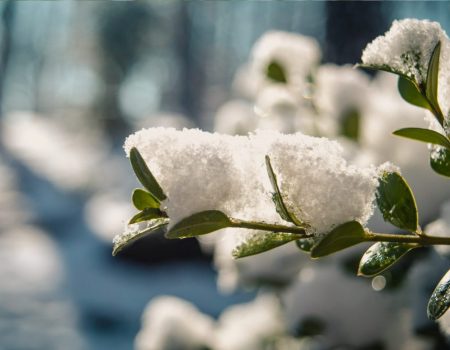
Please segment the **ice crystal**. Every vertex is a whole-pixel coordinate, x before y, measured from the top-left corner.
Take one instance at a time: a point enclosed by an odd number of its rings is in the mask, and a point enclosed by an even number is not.
[[[126,225],[124,232],[117,235],[113,238],[113,255],[115,255],[127,246],[131,244],[137,240],[147,235],[156,231],[164,228],[170,221],[166,218],[159,218],[148,221],[141,222],[134,224],[130,224]]]

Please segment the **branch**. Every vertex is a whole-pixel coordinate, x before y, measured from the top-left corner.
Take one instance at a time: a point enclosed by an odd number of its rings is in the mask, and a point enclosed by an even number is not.
[[[429,236],[424,233],[420,235],[404,235],[398,234],[376,233],[366,231],[367,236],[366,241],[371,242],[385,242],[408,243],[415,243],[423,246],[436,245],[450,245],[450,237]],[[243,228],[264,231],[290,233],[299,235],[299,238],[309,238],[314,236],[310,234],[307,234],[305,228],[294,226],[289,226],[277,224],[273,224],[262,222],[247,221],[231,218],[232,223],[231,227],[238,228]]]

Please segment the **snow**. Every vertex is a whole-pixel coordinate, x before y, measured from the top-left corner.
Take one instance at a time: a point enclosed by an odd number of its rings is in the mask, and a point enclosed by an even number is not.
[[[334,259],[334,263],[326,263],[322,265],[315,263],[312,267],[303,269],[291,286],[283,291],[282,300],[284,307],[284,313],[288,328],[293,332],[297,331],[303,320],[312,319],[322,322],[324,326],[324,335],[329,347],[336,344],[344,344],[348,347],[361,347],[384,339],[383,335],[391,328],[389,320],[393,320],[396,310],[395,296],[373,290],[369,281],[344,273]]]
[[[286,77],[286,83],[284,83],[294,96],[302,97],[308,85],[308,78],[320,61],[321,55],[319,44],[315,39],[295,33],[279,31],[269,31],[259,38],[254,45],[251,52],[249,61],[240,68],[237,73],[234,84],[234,89],[244,96],[250,98],[255,98],[261,91],[269,86],[282,84],[271,79],[267,75],[267,70],[270,64],[275,63],[281,67]]]
[[[210,317],[201,313],[195,306],[188,302],[172,296],[161,296],[154,299],[149,303],[144,312],[142,318],[142,327],[135,340],[135,350],[144,350],[179,349],[194,350],[209,347],[213,331],[214,322]]]
[[[231,216],[246,219],[265,220],[276,212],[270,198],[272,191],[265,168],[265,155],[269,155],[278,178],[280,187],[290,209],[298,216],[309,222],[316,232],[321,233],[330,229],[334,226],[352,220],[359,220],[363,225],[373,212],[374,191],[377,185],[377,170],[373,167],[359,167],[347,164],[342,155],[342,149],[337,142],[330,141],[324,138],[315,138],[298,133],[286,135],[271,131],[258,131],[248,136],[231,136],[204,132],[197,129],[184,129],[180,131],[163,128],[152,128],[142,130],[128,137],[124,146],[127,154],[132,147],[137,147],[169,198],[165,204],[172,223],[200,211],[213,209],[222,211]]]
[[[370,91],[369,86],[369,78],[365,73],[350,66],[340,66],[329,64],[320,66],[315,77],[316,87],[314,97],[317,107],[322,114],[332,117],[337,123],[341,122],[344,114],[354,110],[360,114],[369,96]]]
[[[267,294],[261,294],[254,300],[248,303],[235,305],[227,308],[220,316],[216,322],[209,316],[202,313],[190,302],[171,296],[161,296],[154,299],[147,306],[142,317],[142,327],[135,340],[135,350],[153,350],[190,349],[195,350],[203,348],[209,348],[219,350],[244,350],[261,349],[267,342],[275,337],[284,335],[285,331],[279,302],[275,295]]]
[[[408,19],[394,21],[388,32],[369,43],[363,52],[362,59],[363,64],[374,66],[384,66],[388,67],[394,71],[405,75],[413,79],[420,84],[426,82],[426,76],[429,63],[433,50],[439,41],[445,41],[448,39],[446,33],[442,29],[439,23],[426,20]]]
[[[285,333],[284,323],[282,317],[280,304],[275,295],[267,294],[263,294],[258,296],[255,300],[249,303],[232,306],[226,309],[221,315],[218,321],[217,328],[214,337],[214,344],[213,348],[219,350],[258,350],[264,348],[268,341]]]
[[[30,112],[15,112],[6,116],[2,124],[2,135],[5,147],[33,171],[54,183],[60,188],[67,190],[84,190],[94,186],[96,178],[92,176],[92,171],[104,161],[109,147],[100,134],[96,132],[95,128],[80,130],[73,130],[51,118],[37,115]]]
[[[132,207],[129,199],[120,198],[120,196],[109,193],[101,193],[93,196],[87,201],[84,210],[84,217],[90,229],[100,238],[105,241],[110,242],[114,237],[114,236],[123,231],[127,221],[130,218],[138,211]]]
[[[439,23],[426,20],[408,19],[394,21],[390,29],[384,36],[380,36],[367,45],[362,55],[362,60],[363,64],[376,67],[384,67],[396,73],[405,75],[414,80],[419,86],[423,86],[426,82],[428,66],[434,49],[439,41],[441,43],[441,47],[438,78],[438,100],[445,117],[449,119],[450,103],[448,97],[450,93],[450,42],[448,36],[441,27]]]

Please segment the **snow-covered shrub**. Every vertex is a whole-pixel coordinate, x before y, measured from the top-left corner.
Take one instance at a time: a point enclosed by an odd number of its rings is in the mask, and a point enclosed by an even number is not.
[[[68,127],[50,118],[27,112],[16,112],[5,117],[2,123],[2,136],[4,144],[8,150],[34,172],[44,178],[48,179],[58,187],[69,191],[91,189],[100,182],[97,178],[92,176],[92,169],[104,162],[110,147],[100,136],[95,128],[76,133]]]
[[[340,306],[343,313],[351,309],[353,316],[357,315],[358,305],[377,298],[377,308],[369,312],[375,316],[362,325],[362,334],[352,334],[352,324],[341,324],[330,332],[325,345],[361,346],[376,343],[378,335],[373,333],[397,301],[376,293],[360,281],[346,280],[337,267],[325,263],[314,269],[308,260],[296,256],[297,248],[315,259],[362,243],[373,242],[359,262],[359,274],[370,278],[382,273],[411,250],[424,246],[450,245],[450,238],[444,231],[445,219],[429,225],[424,232],[419,224],[430,220],[449,192],[445,177],[430,185],[433,171],[450,178],[450,155],[448,89],[450,75],[448,64],[449,39],[438,23],[418,20],[394,21],[390,30],[367,46],[363,54],[361,67],[395,73],[398,77],[397,87],[404,101],[395,95],[393,80],[381,74],[372,80],[362,72],[346,66],[318,65],[320,50],[314,41],[301,36],[278,32],[269,33],[257,42],[249,60],[236,76],[235,87],[241,94],[240,98],[223,105],[216,117],[216,129],[228,135],[191,129],[152,128],[139,131],[126,139],[125,148],[137,177],[145,189],[137,189],[133,194],[133,203],[139,211],[131,220],[126,233],[115,238],[114,254],[144,235],[159,229],[166,229],[168,238],[202,237],[207,234],[215,233],[204,245],[214,250],[216,266],[219,270],[219,284],[223,290],[232,290],[238,286],[268,282],[282,287],[288,326],[292,333],[302,319],[312,313],[327,318],[335,326],[340,323],[327,310],[318,290],[327,291],[335,283],[344,298]],[[450,275],[446,274],[429,299],[428,314],[431,319],[439,319],[450,306]],[[368,224],[376,205],[383,218],[396,230],[374,232]],[[426,148],[395,137],[387,138],[392,133],[429,144],[431,170],[426,163]],[[385,162],[389,160],[398,165],[418,190],[419,207],[411,189],[397,167]],[[300,279],[311,268],[317,285]],[[367,291],[352,299],[352,291],[359,290],[359,286]],[[400,310],[394,320],[411,317]],[[304,134],[338,139],[343,146],[337,142]],[[432,196],[430,205],[422,208],[421,203]],[[385,323],[386,331],[393,325]],[[362,317],[351,318],[357,323]]]
[[[203,314],[194,306],[188,302],[175,297],[166,296],[162,296],[153,300],[146,309],[142,317],[142,328],[135,340],[135,348],[138,350],[159,350],[163,349],[170,350],[182,349],[189,350],[196,350],[210,348],[212,340],[212,335],[214,328],[214,321],[208,316]]]
[[[320,60],[321,56],[320,48],[317,42],[312,38],[297,34],[278,31],[270,31],[261,37],[255,44],[252,50],[249,61],[242,71],[237,83],[239,89],[243,90],[244,94],[251,96],[255,96],[268,87],[282,83],[286,85],[289,91],[295,96],[302,96],[307,86],[306,82],[309,75],[311,75]],[[239,84],[239,79],[242,84]],[[298,57],[302,58],[300,61]]]
[[[450,71],[449,56],[450,42],[448,37],[441,27],[439,23],[425,20],[406,19],[394,22],[390,30],[383,36],[377,38],[367,46],[362,55],[362,67],[387,71],[399,75],[398,88],[403,98],[410,103],[428,110],[432,113],[440,126],[437,131],[427,129],[413,128],[401,129],[394,132],[398,135],[433,144],[430,157],[430,162],[434,171],[445,176],[450,176],[450,145],[448,137],[449,131],[449,93]]]
[[[209,209],[220,210],[230,216],[252,219],[266,219],[260,214],[264,206],[269,206],[269,210],[276,214],[270,200],[272,189],[267,175],[264,169],[265,155],[269,156],[278,177],[280,189],[285,196],[285,201],[295,215],[308,223],[317,233],[322,233],[335,225],[352,220],[366,221],[373,209],[372,204],[377,184],[377,171],[374,167],[360,168],[348,164],[342,156],[342,150],[338,143],[321,138],[315,138],[300,134],[286,135],[268,131],[260,132],[248,136],[231,136],[207,133],[199,130],[180,130],[157,128],[143,130],[129,137],[124,145],[128,153],[133,148],[137,148],[168,196],[168,200],[163,203],[170,218],[176,222],[195,213]],[[176,173],[170,169],[179,169]]]
[[[259,296],[252,302],[245,304],[241,304],[230,307],[223,312],[218,320],[213,342],[213,349],[222,350],[257,350],[266,348],[279,337],[284,335],[286,332],[285,324],[282,318],[281,306],[279,301],[274,295],[264,294]]]

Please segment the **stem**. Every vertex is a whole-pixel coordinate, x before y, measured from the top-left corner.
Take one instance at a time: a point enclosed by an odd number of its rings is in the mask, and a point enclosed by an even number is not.
[[[432,110],[431,112],[435,117],[441,126],[444,128],[444,119],[445,119],[439,105],[435,106],[430,99],[426,96],[425,87],[420,88],[418,89],[420,90],[422,95],[428,103]]]
[[[380,242],[387,242],[410,243],[416,243],[424,246],[429,245],[450,245],[450,237],[428,236],[424,234],[419,236],[407,235],[392,234],[378,233],[373,233],[369,232],[367,235],[367,241]]]
[[[450,237],[429,236],[422,232],[422,235],[410,235],[392,234],[380,233],[366,232],[366,241],[371,242],[385,242],[408,243],[415,243],[422,246],[435,245],[450,245]],[[273,224],[262,222],[246,221],[233,218],[231,227],[251,229],[264,231],[290,233],[302,236],[298,238],[308,238],[313,236],[311,235],[307,235],[305,228],[296,226],[288,226],[277,224]]]
[[[436,118],[441,126],[444,128],[444,117],[441,111],[439,105],[436,109],[436,107],[431,105],[432,109],[433,109],[433,113]]]

